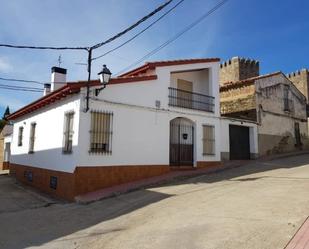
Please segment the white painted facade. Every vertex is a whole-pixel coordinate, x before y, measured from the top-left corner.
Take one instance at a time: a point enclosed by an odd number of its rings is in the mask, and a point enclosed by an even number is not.
[[[111,166],[134,165],[169,165],[170,121],[179,117],[191,120],[194,124],[194,166],[199,162],[216,162],[221,160],[221,151],[228,152],[228,122],[235,122],[220,118],[218,73],[219,67],[219,62],[188,64],[173,66],[156,67],[153,73],[157,75],[157,79],[137,82],[108,85],[96,98],[94,94],[95,87],[91,87],[90,100],[90,111],[84,113],[86,89],[82,88],[80,93],[69,96],[64,99],[26,115],[14,121],[14,130],[11,148],[12,154],[11,159],[12,163],[73,173],[76,166]],[[169,87],[174,87],[178,78],[193,82],[193,91],[214,97],[214,112],[208,112],[169,106]],[[89,154],[90,140],[91,110],[113,112],[112,154]],[[64,125],[64,114],[71,111],[75,112],[73,126],[73,154],[62,154]],[[211,125],[215,127],[215,155],[203,155],[202,125]],[[256,125],[252,123],[238,122],[239,125],[248,125],[252,131],[252,149],[252,153],[258,153],[257,144]],[[34,154],[28,154],[29,147],[30,127],[32,122],[36,123]],[[20,126],[24,127],[22,146],[18,146],[18,132]]]
[[[230,140],[229,133],[229,126],[232,125],[242,126],[247,127],[249,128],[250,148],[250,154],[256,156],[257,156],[259,152],[258,149],[258,141],[257,128],[257,124],[254,122],[248,122],[250,121],[244,122],[243,120],[231,118],[222,117],[221,120],[221,126],[220,131],[222,132],[221,135],[221,153],[229,153],[230,151],[230,146],[229,148],[230,143],[229,138]]]

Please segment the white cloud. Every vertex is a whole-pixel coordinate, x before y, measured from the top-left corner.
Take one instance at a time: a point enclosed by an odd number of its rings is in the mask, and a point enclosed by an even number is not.
[[[0,72],[8,72],[12,70],[12,66],[6,58],[2,57],[0,57]]]

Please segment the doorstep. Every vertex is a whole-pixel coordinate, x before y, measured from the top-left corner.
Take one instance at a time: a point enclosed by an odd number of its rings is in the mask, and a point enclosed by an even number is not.
[[[224,169],[238,167],[248,163],[247,161],[237,162],[227,162],[222,164],[218,166],[214,166],[207,168],[192,168],[184,170],[180,169],[178,170],[174,169],[167,173],[162,175],[148,178],[136,181],[118,185],[112,187],[106,188],[91,192],[81,195],[75,197],[75,202],[82,204],[87,204],[96,201],[115,196],[132,191],[143,188],[148,187],[169,181],[175,179],[183,177],[188,177],[200,175],[209,173],[213,173],[224,170]]]

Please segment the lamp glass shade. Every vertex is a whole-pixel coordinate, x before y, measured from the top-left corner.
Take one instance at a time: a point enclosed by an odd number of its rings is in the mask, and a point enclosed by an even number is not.
[[[110,80],[112,72],[111,74],[110,70],[105,66],[107,65],[103,65],[103,67],[102,71],[98,73],[100,80],[101,84],[108,84]]]

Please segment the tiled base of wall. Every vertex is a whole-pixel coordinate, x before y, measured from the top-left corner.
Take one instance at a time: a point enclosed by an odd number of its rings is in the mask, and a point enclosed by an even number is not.
[[[40,190],[41,191],[49,194],[54,197],[66,200],[73,201],[75,194],[75,178],[74,174],[70,173],[63,172],[44,169],[40,168],[32,167],[16,164],[10,163],[10,175],[14,176],[19,181],[27,185],[29,185]],[[57,177],[57,187],[58,188],[54,189],[50,187],[50,183],[51,177]],[[30,177],[32,173],[32,182]]]
[[[117,185],[160,175],[168,173],[171,169],[169,165],[156,165],[134,166],[108,166],[96,167],[90,166],[76,167],[74,173],[69,173],[45,169],[10,163],[10,175],[15,176],[20,182],[34,187],[57,198],[73,201],[75,196],[80,195],[97,190]],[[197,162],[197,168],[213,167],[216,166],[221,165],[221,162]]]
[[[9,168],[9,162],[4,162],[3,161],[2,166],[2,168],[0,163],[0,170],[8,170]]]
[[[198,161],[197,164],[197,168],[208,168],[220,166],[222,165],[222,162],[220,161],[214,161],[210,162],[204,161]]]
[[[154,166],[156,165],[140,166],[121,166],[87,167],[77,167],[74,173],[69,173],[44,169],[16,164],[10,164],[10,175],[14,176],[23,183],[34,187],[57,198],[73,201],[75,196],[100,189],[113,186],[120,184],[155,176],[161,175],[166,173],[170,170],[168,165],[162,165]],[[55,189],[51,187],[51,177],[53,180],[57,179],[57,185]]]

